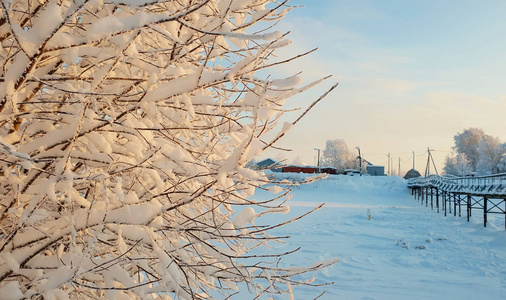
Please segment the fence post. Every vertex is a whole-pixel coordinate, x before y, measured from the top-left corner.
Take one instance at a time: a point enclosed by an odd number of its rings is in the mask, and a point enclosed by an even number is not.
[[[433,199],[434,191],[433,187],[431,187],[431,210],[433,210]]]
[[[450,193],[448,199],[448,206],[449,212],[451,215],[452,211],[452,198],[454,197],[454,193],[452,196],[452,193]]]
[[[471,199],[472,199],[470,194],[468,194],[467,197],[467,219],[468,223],[470,221],[471,211]]]
[[[460,218],[461,216],[461,201],[462,199],[460,195],[458,195],[458,199],[459,197],[458,201],[459,215]]]
[[[456,216],[457,204],[457,200],[458,194],[454,194],[454,216]]]
[[[488,198],[486,197],[483,198],[484,202],[483,206],[484,214],[484,227],[486,227],[487,221],[487,206]]]
[[[436,203],[437,213],[439,213],[439,189],[436,189]]]
[[[447,214],[446,201],[447,201],[446,196],[447,196],[447,192],[445,192],[447,191],[443,192],[443,196],[444,210],[444,215],[446,218]]]

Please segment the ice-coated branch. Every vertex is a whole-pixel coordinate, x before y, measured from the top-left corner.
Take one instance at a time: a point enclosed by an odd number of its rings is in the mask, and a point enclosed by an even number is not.
[[[277,236],[272,230],[296,221],[315,210],[269,225],[262,220],[266,214],[287,214],[292,183],[276,182],[262,170],[246,167],[247,163],[270,147],[301,119],[288,124],[278,133],[276,127],[286,110],[284,104],[286,99],[315,86],[326,78],[303,85],[300,73],[284,78],[272,78],[259,71],[292,62],[314,50],[281,61],[273,54],[290,45],[288,33],[278,34],[275,26],[291,8],[286,0],[199,0],[195,1],[133,0],[49,0],[45,1],[13,0],[0,2],[0,225],[0,298],[19,299],[37,298],[144,299],[200,299],[232,297],[243,283],[255,297],[292,292],[293,285],[313,283],[299,280],[298,275],[326,267],[337,260],[298,267],[283,267],[283,257],[298,250],[255,253],[256,248],[286,240],[288,236]],[[270,193],[270,197],[258,199],[255,195],[256,189]],[[304,109],[301,118],[322,99],[324,95]],[[269,142],[264,142],[271,133],[278,137]]]

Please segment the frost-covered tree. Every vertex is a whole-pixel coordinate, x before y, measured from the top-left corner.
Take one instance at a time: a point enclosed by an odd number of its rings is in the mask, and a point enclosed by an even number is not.
[[[291,163],[291,164],[295,165],[299,165],[301,166],[306,164],[304,163],[303,159],[298,155],[294,157]]]
[[[445,162],[444,168],[443,169],[445,174],[460,176],[463,176],[468,174],[472,172],[472,170],[469,164],[469,162],[465,155],[466,154],[456,154],[458,155],[447,156]]]
[[[293,285],[305,283],[290,279],[295,275],[331,264],[336,260],[320,263],[308,268],[281,268],[276,262],[283,253],[275,253],[268,257],[251,260],[250,249],[279,240],[268,231],[283,224],[258,225],[254,222],[261,214],[287,211],[280,202],[253,200],[254,188],[264,188],[273,193],[273,199],[286,197],[290,191],[273,186],[263,173],[244,168],[245,164],[274,144],[299,120],[285,124],[272,140],[264,138],[264,134],[277,128],[286,99],[315,85],[320,81],[303,86],[298,76],[280,79],[259,76],[256,72],[288,61],[275,61],[274,51],[289,44],[284,34],[273,31],[271,25],[279,20],[290,10],[287,1],[253,0],[1,0],[0,37],[0,172],[0,297],[6,299],[62,299],[66,298],[143,299],[175,298],[182,299],[224,298],[234,293],[242,281],[255,295],[290,292]]]
[[[358,165],[356,155],[350,151],[345,141],[341,139],[333,139],[327,141],[325,149],[322,156],[322,166],[334,167],[340,172],[344,171],[345,169],[358,168]]]
[[[459,164],[462,168],[462,163],[466,164],[465,165],[466,172],[475,172],[480,175],[490,174],[494,174],[502,171],[502,163],[501,163],[506,152],[506,146],[504,146],[498,138],[487,134],[481,129],[473,128],[465,129],[462,133],[457,133],[454,138],[455,143],[454,150],[456,152],[456,156],[448,157],[444,168],[449,170],[448,174],[457,174],[460,172],[454,173],[454,167]]]
[[[275,157],[275,160],[280,163],[283,164],[287,164],[288,162],[286,154],[283,152],[278,152]]]
[[[502,153],[502,155],[500,159],[499,160],[498,167],[498,172],[501,173],[506,173],[506,143],[502,143],[500,146],[500,153]]]
[[[485,136],[485,132],[481,129],[475,128],[465,129],[462,133],[457,133],[454,137],[454,144],[455,142],[454,150],[459,154],[464,154],[469,163],[472,170],[475,171],[478,163],[479,158],[478,147],[479,143],[483,138]]]
[[[490,174],[495,174],[499,172],[499,165],[506,151],[505,147],[501,145],[499,138],[488,135],[485,135],[481,141],[479,142],[478,149],[479,158],[477,164],[476,172],[481,175]]]

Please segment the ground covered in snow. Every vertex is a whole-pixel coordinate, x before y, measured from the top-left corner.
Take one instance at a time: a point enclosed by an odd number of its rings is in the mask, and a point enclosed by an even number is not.
[[[295,223],[278,229],[275,233],[293,237],[285,244],[272,244],[273,249],[287,251],[300,246],[302,250],[284,259],[284,266],[294,266],[309,265],[318,260],[340,257],[339,263],[317,274],[315,283],[336,282],[332,285],[314,288],[302,287],[295,288],[295,299],[312,299],[322,291],[327,291],[320,299],[506,299],[506,234],[503,215],[490,216],[488,227],[483,228],[481,211],[475,211],[470,223],[463,217],[444,216],[423,206],[409,194],[404,180],[397,177],[352,177],[339,175],[320,181],[298,187],[290,203],[291,210],[288,215],[277,215],[265,217],[263,222],[272,223],[301,214],[322,202],[326,203],[325,207]],[[251,295],[241,292],[238,298],[250,299]],[[289,299],[283,297],[273,299]]]

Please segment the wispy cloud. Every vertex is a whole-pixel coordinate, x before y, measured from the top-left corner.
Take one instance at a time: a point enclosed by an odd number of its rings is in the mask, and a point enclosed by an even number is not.
[[[324,3],[319,14],[314,7],[308,10],[309,14],[298,14],[285,20],[281,29],[292,32],[290,38],[294,41],[290,48],[283,50],[280,58],[298,54],[318,46],[319,51],[292,64],[280,67],[277,72],[286,76],[302,71],[306,80],[313,80],[331,74],[341,83],[337,90],[311,112],[282,142],[282,146],[294,149],[293,156],[299,155],[310,163],[314,155],[313,146],[322,147],[329,138],[344,138],[350,146],[360,145],[366,152],[375,153],[371,159],[381,162],[387,152],[409,153],[413,150],[420,151],[430,146],[449,151],[453,143],[452,137],[459,131],[472,126],[482,128],[488,133],[505,139],[502,113],[506,110],[506,99],[501,74],[496,71],[501,66],[506,66],[505,55],[498,56],[496,50],[491,57],[495,62],[480,63],[480,55],[472,53],[473,49],[459,49],[458,44],[443,49],[444,44],[432,44],[430,33],[416,32],[422,40],[406,36],[395,38],[396,28],[409,35],[409,30],[402,27],[412,25],[410,18],[394,16],[403,12],[402,8],[386,12],[380,10],[369,1],[319,1],[306,2],[306,6]],[[306,105],[318,97],[323,87],[289,101],[294,107]],[[372,25],[389,22],[391,32],[379,31]],[[488,52],[483,52],[481,59],[486,60]],[[481,51],[486,47],[477,47],[475,51]],[[442,164],[443,155],[437,159]],[[432,24],[430,28],[435,29],[437,24]],[[404,9],[409,9],[409,4],[405,4]],[[405,23],[394,23],[400,20]]]

